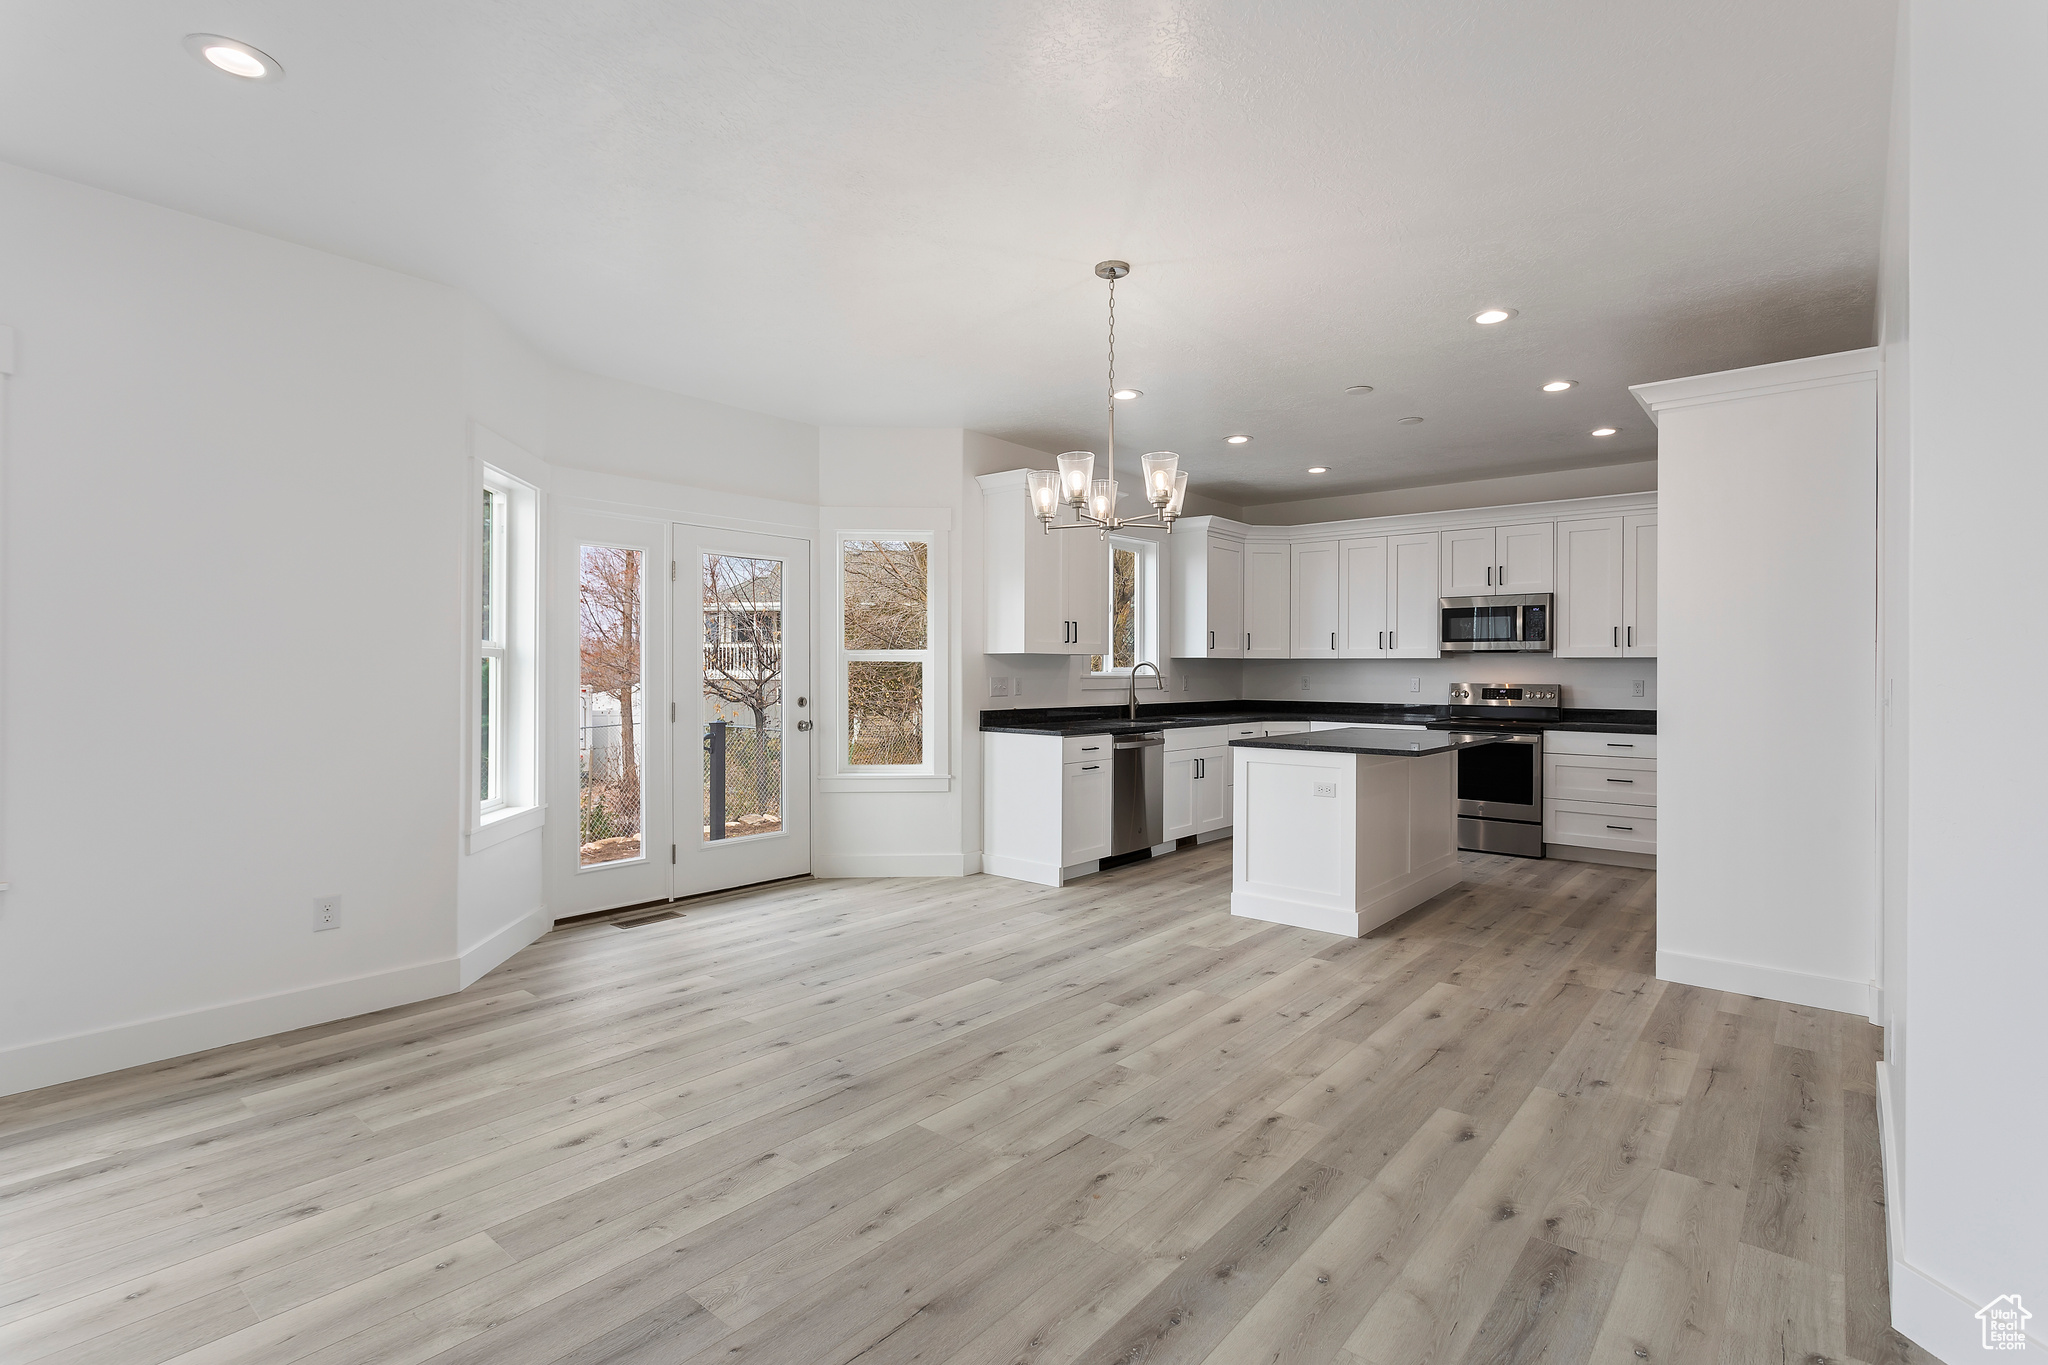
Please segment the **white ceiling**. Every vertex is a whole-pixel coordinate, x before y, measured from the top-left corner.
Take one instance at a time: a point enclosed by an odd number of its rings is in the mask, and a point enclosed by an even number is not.
[[[1178,448],[1202,491],[1242,503],[1621,461],[1655,444],[1626,385],[1869,344],[1894,20],[1891,0],[1596,0],[1307,3],[1303,0],[669,3],[454,0],[283,5],[274,0],[8,0],[0,9],[0,158],[449,283],[472,292],[550,354],[591,370],[820,424],[962,425],[1046,449],[1100,449],[1104,292],[1092,264],[1119,256],[1135,267],[1119,291],[1121,375],[1147,395],[1120,410],[1124,452]],[[224,32],[278,57],[287,79],[252,85],[205,69],[180,46],[188,31]],[[1480,329],[1468,317],[1491,303],[1520,309],[1514,322]],[[1581,381],[1561,397],[1537,391],[1555,376]]]

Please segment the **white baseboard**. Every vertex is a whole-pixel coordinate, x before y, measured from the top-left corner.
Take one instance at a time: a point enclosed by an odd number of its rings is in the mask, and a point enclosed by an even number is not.
[[[959,877],[979,871],[984,860],[980,854],[850,854],[814,855],[812,872],[817,878]]]
[[[460,959],[450,958],[238,1001],[0,1050],[0,1096],[147,1064],[451,993],[459,989]]]
[[[1669,981],[1869,1017],[1873,1011],[1874,983],[1809,974],[1786,969],[1661,950],[1656,953],[1656,975]]]
[[[552,928],[553,916],[544,906],[535,909],[461,953],[458,959],[458,989],[465,989]]]
[[[1288,899],[1264,893],[1234,890],[1231,899],[1232,915],[1357,938],[1460,883],[1463,874],[1454,855],[1421,871],[1404,875],[1386,884],[1379,894],[1358,908],[1333,907]]]
[[[1546,858],[1651,870],[1656,868],[1656,855],[1626,850],[1609,850],[1583,846],[1546,842]]]
[[[2003,1292],[2015,1292],[2005,1286],[1985,1295],[1984,1302],[1977,1302],[1897,1257],[1896,1247],[1890,1269],[1893,1327],[1946,1365],[1961,1365],[1965,1362],[1986,1359],[1982,1325],[1975,1315],[1990,1299]],[[2030,1331],[2026,1338],[2029,1350],[2048,1351],[2048,1339]]]

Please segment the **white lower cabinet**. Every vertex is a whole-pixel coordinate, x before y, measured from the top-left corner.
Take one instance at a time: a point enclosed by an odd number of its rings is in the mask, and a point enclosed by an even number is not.
[[[1107,757],[1097,762],[1071,763],[1064,766],[1061,809],[1061,866],[1067,867],[1109,856],[1111,847],[1113,766]]]
[[[1113,742],[1108,735],[1074,736],[987,733],[982,736],[984,805],[983,868],[989,873],[1052,886],[1095,870],[1098,860],[1108,856],[1112,838]]]
[[[1163,838],[1167,843],[1181,838],[1215,833],[1231,826],[1231,809],[1228,797],[1230,752],[1226,742],[1240,727],[1209,726],[1166,730],[1165,741]]]
[[[1656,854],[1656,737],[1592,732],[1545,732],[1544,838],[1547,845],[1640,855]]]

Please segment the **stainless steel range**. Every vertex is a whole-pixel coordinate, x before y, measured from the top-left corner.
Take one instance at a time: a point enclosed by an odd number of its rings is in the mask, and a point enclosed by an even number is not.
[[[1458,751],[1458,844],[1463,849],[1536,858],[1544,857],[1542,728],[1561,719],[1561,684],[1520,684],[1459,682],[1449,686],[1447,727],[1466,734],[1506,735],[1506,742]]]

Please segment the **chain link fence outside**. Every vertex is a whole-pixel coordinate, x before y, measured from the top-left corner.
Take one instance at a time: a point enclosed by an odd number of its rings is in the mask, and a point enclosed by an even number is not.
[[[777,832],[782,828],[782,747],[780,730],[714,724],[706,727],[704,749],[702,834],[706,838],[733,838]],[[723,782],[719,782],[719,754],[723,753]]]
[[[641,852],[641,785],[639,764],[635,762],[629,775],[618,723],[583,726],[580,747],[580,825],[581,861],[584,865],[639,857]]]

